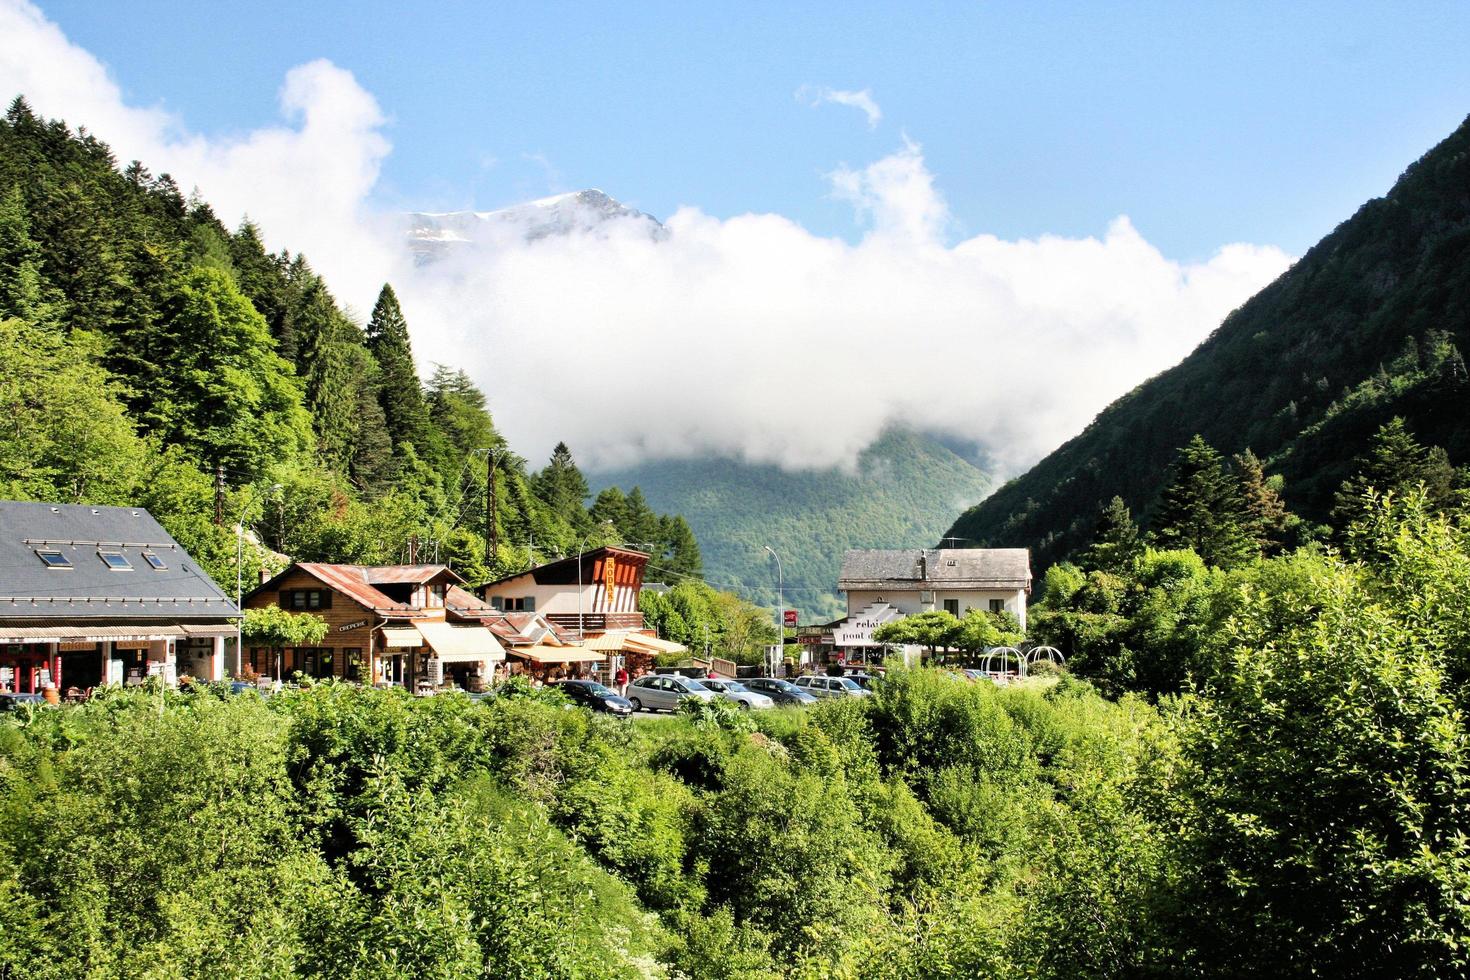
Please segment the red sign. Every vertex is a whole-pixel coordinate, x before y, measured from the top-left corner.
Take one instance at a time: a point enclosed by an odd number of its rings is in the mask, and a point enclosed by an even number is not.
[[[788,627],[796,627],[798,624],[798,611],[793,609],[788,609],[783,612],[784,625]]]

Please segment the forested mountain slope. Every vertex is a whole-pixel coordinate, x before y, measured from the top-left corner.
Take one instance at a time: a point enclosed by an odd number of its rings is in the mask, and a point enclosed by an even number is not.
[[[913,547],[934,544],[955,510],[982,498],[991,484],[984,473],[928,437],[905,431],[892,431],[863,453],[852,473],[835,470],[793,472],[726,459],[711,459],[655,462],[625,470],[591,475],[595,485],[639,486],[653,507],[683,514],[699,539],[707,580],[763,604],[775,604],[776,568],[763,550],[768,544],[782,556],[786,604],[799,610],[803,622],[837,616],[843,611],[834,588],[844,549],[859,547]]]
[[[1461,353],[1470,341],[1470,125],[1470,119],[1408,169],[1385,197],[1369,201],[1271,284],[1236,311],[1181,364],[1148,381],[1104,410],[1086,430],[955,521],[950,533],[994,545],[1031,545],[1041,566],[1069,553],[1088,540],[1102,503],[1119,494],[1136,512],[1147,514],[1177,449],[1197,433],[1227,455],[1250,448],[1285,480],[1285,496],[1292,509],[1312,522],[1324,520],[1351,462],[1382,423],[1401,415],[1422,443],[1443,446],[1455,464],[1470,459],[1470,426],[1466,422],[1467,373]]]

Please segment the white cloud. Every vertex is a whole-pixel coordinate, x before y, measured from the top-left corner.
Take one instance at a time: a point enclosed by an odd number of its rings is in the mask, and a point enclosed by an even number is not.
[[[229,224],[247,212],[262,224],[271,247],[305,251],[343,301],[366,310],[385,279],[399,290],[421,360],[464,366],[483,387],[500,425],[523,454],[538,459],[564,438],[585,463],[615,465],[653,456],[728,455],[798,467],[848,463],[889,424],[899,423],[975,441],[1011,470],[1025,466],[1081,429],[1105,404],[1184,356],[1234,308],[1287,267],[1290,258],[1276,248],[1229,244],[1201,264],[1170,261],[1121,216],[1100,237],[945,240],[952,219],[918,145],[910,142],[864,167],[829,174],[832,194],[851,205],[864,233],[857,242],[814,234],[779,214],[747,214],[723,220],[686,206],[668,219],[668,236],[655,241],[637,221],[609,221],[594,232],[524,241],[505,225],[441,263],[415,268],[408,260],[394,215],[374,215],[366,205],[388,147],[378,104],[345,70],[321,60],[291,70],[279,95],[286,124],[222,138],[200,136],[163,110],[128,106],[104,68],[28,5],[0,0],[0,92],[24,92],[39,112],[86,124],[126,160],[135,157],[201,191]]]
[[[870,90],[864,89],[859,91],[841,90],[824,87],[804,86],[795,93],[798,99],[813,107],[828,103],[836,104],[858,109],[865,115],[870,130],[876,128],[882,117],[881,109],[873,98]]]

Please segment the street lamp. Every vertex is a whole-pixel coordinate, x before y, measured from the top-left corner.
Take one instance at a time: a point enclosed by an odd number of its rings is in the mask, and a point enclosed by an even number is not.
[[[596,532],[605,528],[613,528],[611,521],[604,521],[585,535],[579,544],[577,564],[578,578],[578,636],[579,642],[585,639],[585,615],[584,611],[582,574],[583,560],[583,550],[586,543]]]
[[[237,608],[241,616],[237,627],[237,639],[236,656],[237,664],[243,660],[243,620],[244,614],[242,606],[243,592],[242,568],[243,564],[243,519],[247,510],[254,501],[247,491],[246,499],[240,510],[236,523],[237,533]],[[274,483],[267,489],[266,494],[276,494],[284,488],[281,483]],[[253,485],[246,489],[252,492]]]
[[[784,587],[782,565],[778,554],[768,545],[763,548],[776,560],[778,571],[778,603],[776,620],[778,639],[784,653],[784,599],[783,595]]]

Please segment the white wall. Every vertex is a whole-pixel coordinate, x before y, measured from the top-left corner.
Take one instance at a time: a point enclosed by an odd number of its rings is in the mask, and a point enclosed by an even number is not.
[[[917,590],[890,591],[860,590],[847,593],[848,614],[853,615],[875,602],[886,602],[907,616],[926,611],[945,609],[945,600],[957,600],[961,618],[971,609],[989,611],[991,598],[1003,600],[1005,609],[1017,617],[1024,631],[1026,623],[1026,593],[1024,589],[1001,590],[931,590],[935,600],[931,603],[921,602],[921,592]]]

